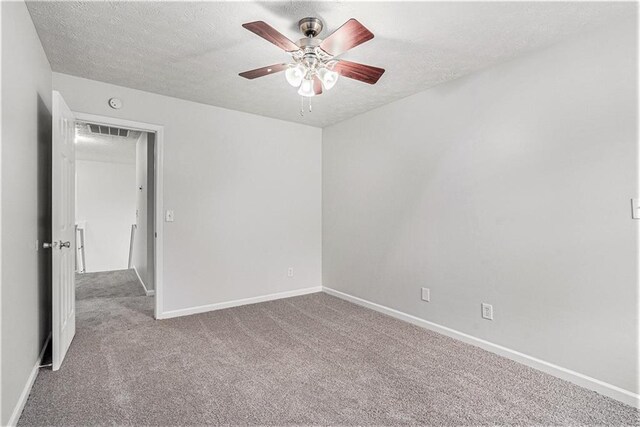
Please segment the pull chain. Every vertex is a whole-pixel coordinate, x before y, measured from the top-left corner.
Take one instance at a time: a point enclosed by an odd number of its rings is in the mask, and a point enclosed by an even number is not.
[[[300,115],[304,117],[304,112],[305,108],[304,104],[305,100],[306,97],[302,96],[301,96]],[[307,98],[308,100],[308,111],[311,112],[312,112],[311,98]]]

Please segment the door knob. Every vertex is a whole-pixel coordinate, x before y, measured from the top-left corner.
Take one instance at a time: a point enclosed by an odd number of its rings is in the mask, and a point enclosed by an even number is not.
[[[65,248],[70,248],[70,241],[64,242],[60,241],[59,245],[60,249]]]

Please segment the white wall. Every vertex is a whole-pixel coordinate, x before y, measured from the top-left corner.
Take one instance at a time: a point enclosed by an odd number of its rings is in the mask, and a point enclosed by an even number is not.
[[[136,220],[137,228],[134,241],[133,256],[133,265],[137,272],[139,277],[147,290],[153,289],[153,282],[152,277],[153,271],[153,249],[151,236],[153,233],[153,222],[149,221],[153,210],[153,189],[151,180],[154,174],[148,174],[148,165],[153,166],[153,138],[149,141],[146,133],[142,133],[139,139],[136,143]]]
[[[0,321],[1,325],[0,410],[0,425],[7,425],[13,414],[18,414],[21,393],[27,386],[42,347],[50,332],[50,252],[43,250],[37,251],[36,240],[39,244],[50,239],[51,227],[50,205],[51,119],[51,70],[34,28],[28,11],[23,2],[1,2],[2,113],[1,118],[2,133],[1,184],[1,250]]]
[[[136,195],[136,171],[135,158],[131,158],[129,163],[98,161],[76,160],[76,221],[85,225],[85,254],[86,272],[95,272],[127,269],[130,246],[131,225],[135,223]]]
[[[439,86],[327,128],[323,130],[323,285],[463,332],[573,370],[636,393],[638,389],[638,222],[630,218],[630,197],[638,197],[636,23],[627,22],[598,34],[591,34]],[[480,302],[492,303],[496,320],[480,319]],[[431,288],[431,303],[420,301],[420,287]]]
[[[163,312],[321,285],[321,129],[139,91],[62,74],[54,73],[54,87],[61,92],[72,110],[156,124],[164,126],[164,208],[175,210],[175,222],[161,224],[164,230],[164,265]],[[106,101],[112,97],[121,97],[125,106],[119,110],[110,109]],[[294,266],[294,278],[287,278],[287,269]]]

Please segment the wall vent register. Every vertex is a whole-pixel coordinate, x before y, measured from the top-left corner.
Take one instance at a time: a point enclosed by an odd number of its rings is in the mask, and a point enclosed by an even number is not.
[[[107,139],[111,142],[119,141],[118,142],[136,141],[142,133],[141,131],[93,123],[81,122],[76,122],[75,132],[77,137],[81,137],[85,141],[90,141],[99,140],[103,142],[107,141]]]
[[[127,129],[113,127],[101,125],[93,124],[88,124],[89,131],[94,134],[98,134],[116,136],[128,137],[130,131]]]

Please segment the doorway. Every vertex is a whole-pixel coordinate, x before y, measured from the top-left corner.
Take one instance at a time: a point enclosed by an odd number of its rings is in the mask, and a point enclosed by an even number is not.
[[[121,301],[123,306],[158,319],[161,277],[158,272],[162,253],[161,238],[161,223],[157,220],[161,215],[161,159],[162,127],[140,123],[74,112],[76,121],[75,132],[76,166],[76,232],[75,268],[76,272],[76,300],[79,305],[78,316],[87,311],[103,309],[116,301]]]
[[[101,299],[101,307],[110,306],[117,298],[143,296],[150,297],[154,296],[153,267],[153,234],[154,226],[153,205],[153,159],[155,134],[143,131],[79,121],[75,121],[75,241],[76,300],[79,308],[77,316],[82,316],[88,307],[96,307],[95,299]],[[153,317],[153,301],[138,299],[137,305],[130,305]]]

